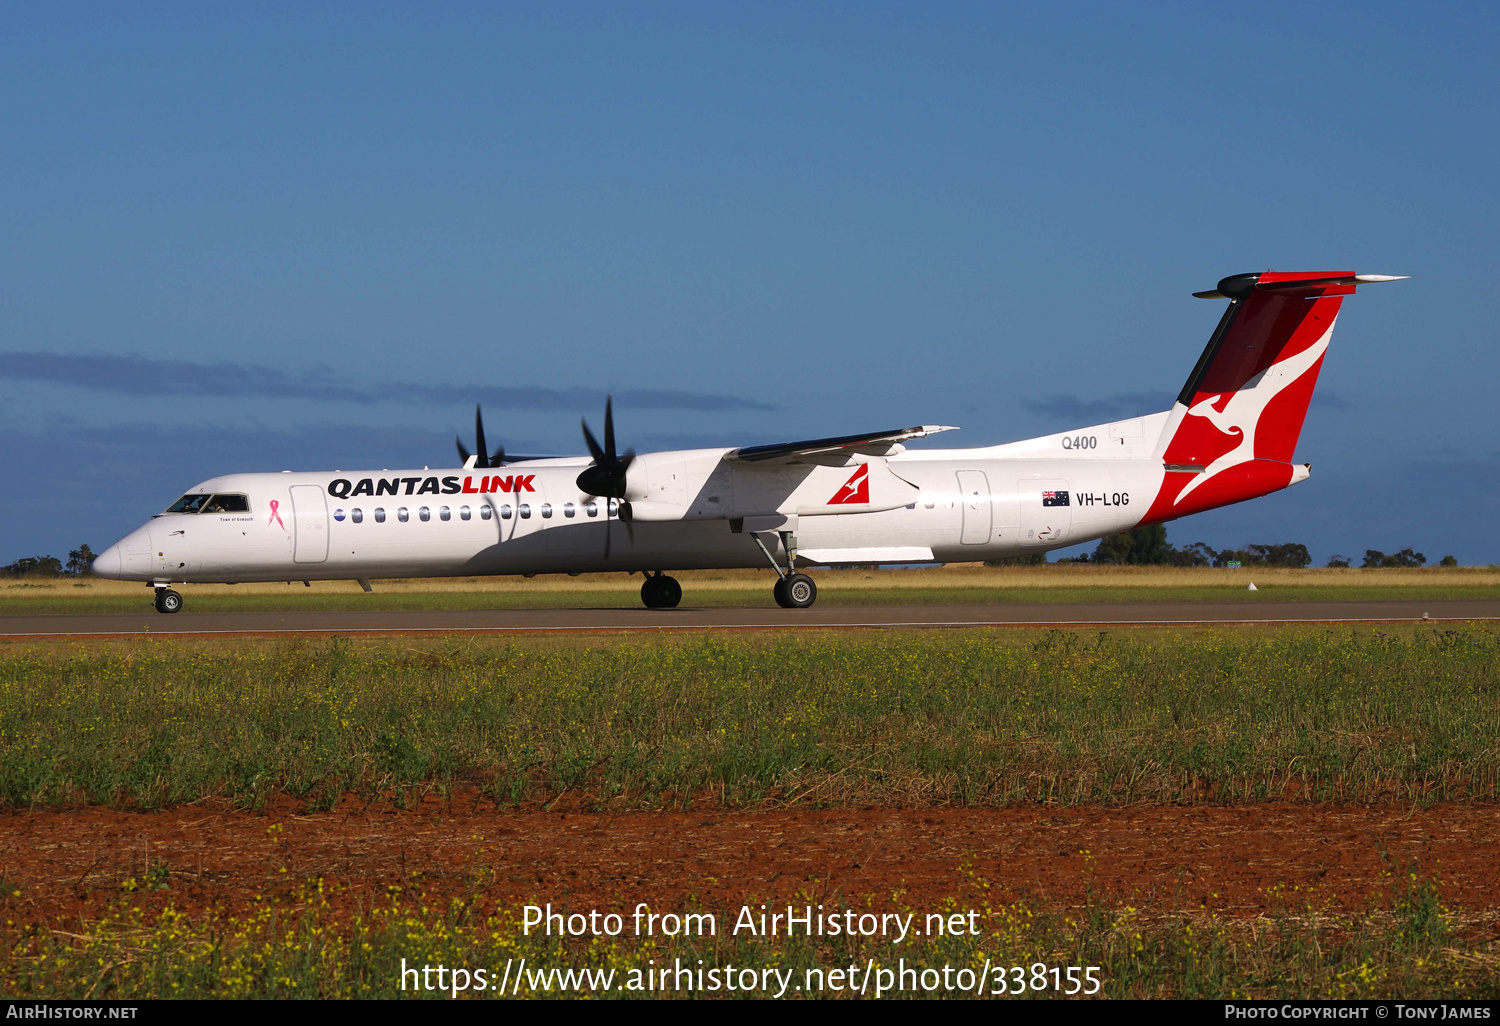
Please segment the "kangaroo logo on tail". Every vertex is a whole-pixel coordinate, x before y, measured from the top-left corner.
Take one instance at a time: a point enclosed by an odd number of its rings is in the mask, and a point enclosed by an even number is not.
[[[1220,433],[1241,439],[1236,447],[1216,458],[1177,495],[1173,504],[1177,504],[1198,487],[1229,468],[1248,462],[1255,458],[1255,431],[1262,414],[1273,399],[1315,366],[1326,352],[1332,324],[1314,344],[1286,359],[1271,366],[1229,396],[1222,410],[1215,409],[1215,404],[1225,399],[1222,394],[1200,400],[1187,410],[1187,415],[1207,419]]]

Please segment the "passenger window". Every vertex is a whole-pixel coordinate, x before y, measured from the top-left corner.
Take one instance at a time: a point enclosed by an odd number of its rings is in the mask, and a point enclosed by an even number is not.
[[[350,513],[350,518],[352,522],[357,524],[362,522],[363,518],[362,508],[353,508]]]
[[[431,516],[429,507],[422,506],[418,511],[419,521],[426,522],[430,521]]]
[[[398,521],[405,523],[409,521],[409,510],[405,507],[401,507],[397,509],[397,517]]]
[[[523,503],[518,505],[519,516],[523,519],[530,519],[531,511],[529,504]]]
[[[445,522],[451,520],[451,511],[449,506],[442,506],[439,510],[439,516],[441,520]]]
[[[923,504],[925,508],[930,509],[935,508],[935,498],[929,495],[924,497]]]
[[[541,510],[541,516],[544,518],[550,518],[552,515],[552,508],[550,503],[543,503],[540,508]]]
[[[612,516],[617,516],[619,508],[619,500],[611,497],[608,501],[608,513]]]
[[[467,521],[471,519],[471,507],[467,505],[460,507],[459,513],[461,520]]]
[[[336,508],[333,515],[335,520],[341,522],[345,519],[345,511],[341,508]]]
[[[385,523],[386,515],[384,508],[376,508],[374,511],[374,518],[377,523]]]
[[[597,502],[593,500],[590,500],[583,506],[588,517],[596,517],[598,514],[598,506]]]
[[[500,508],[500,515],[503,520],[508,520],[512,518],[512,507],[508,504],[503,504]]]
[[[563,510],[564,516],[567,518],[574,518],[576,513],[575,505],[572,502],[564,503]]]
[[[492,518],[492,509],[488,504],[480,507],[481,520],[487,521]]]

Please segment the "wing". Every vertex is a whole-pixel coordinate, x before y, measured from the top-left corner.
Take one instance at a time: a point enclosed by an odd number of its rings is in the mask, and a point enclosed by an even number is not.
[[[726,461],[750,463],[777,463],[822,462],[830,458],[839,459],[856,454],[871,456],[887,456],[902,451],[902,441],[957,429],[957,427],[925,425],[899,429],[792,442],[735,448],[724,455]]]

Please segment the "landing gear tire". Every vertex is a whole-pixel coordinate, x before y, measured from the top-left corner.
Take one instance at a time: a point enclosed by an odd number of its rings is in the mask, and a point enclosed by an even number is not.
[[[641,589],[641,599],[646,608],[675,608],[680,603],[682,592],[680,584],[673,577],[662,575],[646,577]]]
[[[183,605],[183,597],[175,591],[170,589],[159,589],[155,594],[154,605],[158,612],[165,614],[174,614],[180,611]]]
[[[774,588],[773,593],[778,604],[783,608],[807,608],[813,605],[816,599],[817,590],[814,582],[811,578],[801,574],[792,574],[778,581]]]

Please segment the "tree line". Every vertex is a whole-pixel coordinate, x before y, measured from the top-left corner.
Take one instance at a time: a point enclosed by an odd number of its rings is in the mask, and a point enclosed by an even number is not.
[[[51,555],[24,557],[0,568],[0,576],[36,576],[40,577],[85,576],[91,572],[91,567],[96,555],[86,542],[78,548],[70,551],[66,563]]]
[[[1227,567],[1233,564],[1246,567],[1306,568],[1312,564],[1311,554],[1303,543],[1255,544],[1217,550],[1200,541],[1179,548],[1168,542],[1165,524],[1153,524],[1102,538],[1094,552],[1056,561],[1060,563],[1088,563],[1119,566],[1124,565],[1197,567]],[[1420,567],[1427,564],[1427,556],[1408,547],[1390,555],[1374,548],[1367,550],[1360,566],[1364,568],[1400,567]],[[1045,552],[1010,559],[988,561],[988,565],[1040,565],[1046,562]],[[1333,568],[1353,566],[1353,559],[1335,554],[1325,565]],[[1439,565],[1446,567],[1458,566],[1456,557],[1449,555],[1443,557]]]

